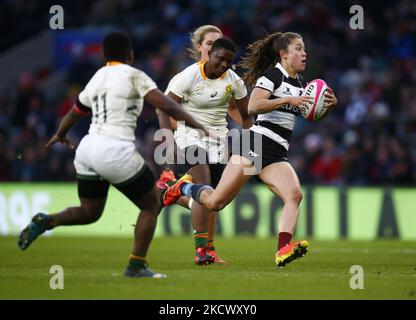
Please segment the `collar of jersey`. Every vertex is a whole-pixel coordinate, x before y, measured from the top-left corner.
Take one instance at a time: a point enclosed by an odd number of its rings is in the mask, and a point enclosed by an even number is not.
[[[106,66],[112,66],[122,64],[121,62],[117,61],[108,61],[106,64]]]
[[[200,61],[198,64],[199,64],[199,68],[202,76],[204,80],[217,80],[215,79],[208,79],[205,74],[204,69],[204,65],[205,65],[207,61],[203,62]],[[220,78],[221,80],[224,79],[228,70],[222,74]]]
[[[276,66],[275,67],[279,69],[284,75],[285,76],[288,78],[291,78],[286,70],[280,63],[281,62],[277,62]],[[297,80],[299,78],[297,74],[296,77]]]

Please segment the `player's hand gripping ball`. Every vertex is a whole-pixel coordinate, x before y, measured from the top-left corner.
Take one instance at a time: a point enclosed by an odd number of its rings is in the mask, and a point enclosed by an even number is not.
[[[302,115],[306,120],[313,121],[317,121],[323,118],[326,113],[328,105],[324,101],[324,94],[329,88],[325,81],[321,79],[315,79],[308,83],[303,92],[301,96],[309,96],[314,98],[314,102],[303,105],[300,109]]]

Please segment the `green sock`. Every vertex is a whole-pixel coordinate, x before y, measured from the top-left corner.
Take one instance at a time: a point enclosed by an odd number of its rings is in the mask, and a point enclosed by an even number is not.
[[[48,230],[52,229],[59,225],[59,220],[60,222],[59,215],[60,214],[50,214],[49,217],[50,217],[50,221],[48,226]]]
[[[211,251],[215,251],[214,240],[208,240],[207,243],[207,249]]]
[[[204,231],[199,232],[195,231],[194,232],[194,242],[196,247],[204,247],[207,245],[208,237],[208,233]]]
[[[132,254],[131,254],[129,258],[129,267],[130,267],[134,269],[139,269],[148,267],[146,262],[145,257],[136,256]]]

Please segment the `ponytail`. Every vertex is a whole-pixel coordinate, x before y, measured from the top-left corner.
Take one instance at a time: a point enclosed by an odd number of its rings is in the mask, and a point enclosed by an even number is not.
[[[277,62],[280,62],[280,50],[287,50],[289,45],[294,38],[301,38],[300,34],[289,32],[278,32],[270,35],[263,39],[254,42],[247,47],[248,53],[244,56],[240,65],[242,68],[247,70],[242,77],[248,87],[253,87],[258,78],[264,74],[269,69],[275,66]]]

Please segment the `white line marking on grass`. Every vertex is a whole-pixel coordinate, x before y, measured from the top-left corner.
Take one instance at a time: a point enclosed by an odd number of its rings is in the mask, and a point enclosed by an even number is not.
[[[337,247],[337,248],[333,247],[335,248],[319,248],[311,249],[311,252],[317,253],[324,252],[331,252],[352,253],[382,253],[403,254],[416,254],[416,249],[400,249],[378,248],[341,248]]]

